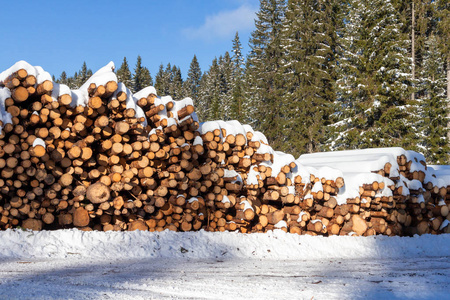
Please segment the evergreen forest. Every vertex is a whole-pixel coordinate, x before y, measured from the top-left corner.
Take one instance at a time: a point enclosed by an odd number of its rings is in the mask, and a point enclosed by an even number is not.
[[[194,54],[185,80],[179,67],[170,63],[160,66],[153,78],[148,68],[143,65],[140,55],[133,68],[125,57],[116,72],[119,80],[134,92],[152,84],[160,96],[169,95],[176,99],[191,97],[194,101],[200,121],[219,120],[237,120],[263,132],[274,149],[290,153],[297,157],[303,153],[376,147],[401,147],[423,153],[430,164],[449,164],[450,42],[450,2],[446,0],[345,0],[261,0],[259,9],[255,17],[255,27],[249,41],[250,51],[246,56],[242,52],[242,43],[237,32],[228,51],[217,56],[203,72]],[[56,81],[77,89],[93,73],[83,62],[81,69],[70,77],[64,71]]]

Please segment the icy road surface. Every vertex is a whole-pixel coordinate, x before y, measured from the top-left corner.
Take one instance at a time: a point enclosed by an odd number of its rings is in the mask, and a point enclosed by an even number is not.
[[[65,230],[63,231],[34,233],[17,231],[0,232],[0,299],[337,299],[450,299],[450,235],[433,236],[429,235],[411,238],[365,237],[312,237],[287,234],[280,231],[266,234],[210,233],[136,232],[106,233]]]

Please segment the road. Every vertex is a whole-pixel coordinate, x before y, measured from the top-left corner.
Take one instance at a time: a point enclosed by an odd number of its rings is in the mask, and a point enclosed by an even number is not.
[[[375,259],[274,260],[253,258],[211,259],[167,258],[102,260],[79,257],[77,253],[69,253],[68,258],[44,259],[7,259],[0,262],[0,299],[408,299],[450,299],[450,256],[379,260]]]

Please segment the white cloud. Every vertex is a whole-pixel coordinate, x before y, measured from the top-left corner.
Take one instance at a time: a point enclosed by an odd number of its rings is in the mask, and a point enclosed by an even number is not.
[[[184,29],[182,33],[191,39],[200,39],[210,41],[220,38],[232,38],[237,31],[241,32],[253,28],[254,24],[255,15],[257,8],[245,4],[234,10],[228,11],[224,11],[214,15],[207,16],[204,23],[199,27],[196,28],[192,27]]]

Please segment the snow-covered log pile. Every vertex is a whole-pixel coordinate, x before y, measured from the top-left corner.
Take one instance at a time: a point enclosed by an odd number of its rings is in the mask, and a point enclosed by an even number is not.
[[[327,174],[340,174],[345,181],[345,185],[334,194],[329,196],[337,200],[336,216],[344,215],[343,227],[338,233],[345,234],[355,231],[356,227],[345,221],[357,218],[361,227],[359,234],[364,231],[365,235],[373,234],[404,235],[431,233],[450,232],[449,223],[450,193],[447,197],[447,187],[450,187],[450,168],[439,166],[427,166],[424,157],[419,153],[398,148],[380,148],[372,149],[343,151],[302,155],[297,162],[305,166],[313,174],[324,173],[323,168],[328,168]],[[322,200],[315,193],[315,203],[320,205]],[[319,186],[317,189],[326,195],[326,190]],[[343,207],[345,212],[350,211],[351,215],[341,213]]]
[[[134,94],[118,81],[112,63],[102,68],[77,90],[52,82],[49,73],[22,61],[0,74],[0,114],[2,130],[0,137],[0,229],[20,227],[37,230],[75,227],[85,230],[192,230],[258,232],[279,229],[293,233],[317,235],[346,234],[368,235],[379,234],[396,235],[449,232],[447,188],[450,184],[450,171],[442,167],[427,167],[423,156],[400,148],[374,149],[305,155],[296,160],[292,155],[273,150],[262,133],[236,121],[215,121],[198,123],[191,98],[175,101],[170,96],[158,97],[154,87],[148,87]]]
[[[66,86],[52,82],[50,75],[39,68],[22,61],[0,74],[1,121],[0,196],[0,228],[21,227],[39,230],[72,227],[85,229],[110,230],[164,228],[188,230],[202,228],[204,215],[192,212],[200,206],[188,200],[198,194],[206,172],[202,173],[198,157],[203,151],[197,130],[199,125],[190,97],[177,102],[168,97],[157,97],[154,87],[146,88],[133,95],[127,87],[117,82],[113,62],[102,68],[77,90],[71,90]]]

